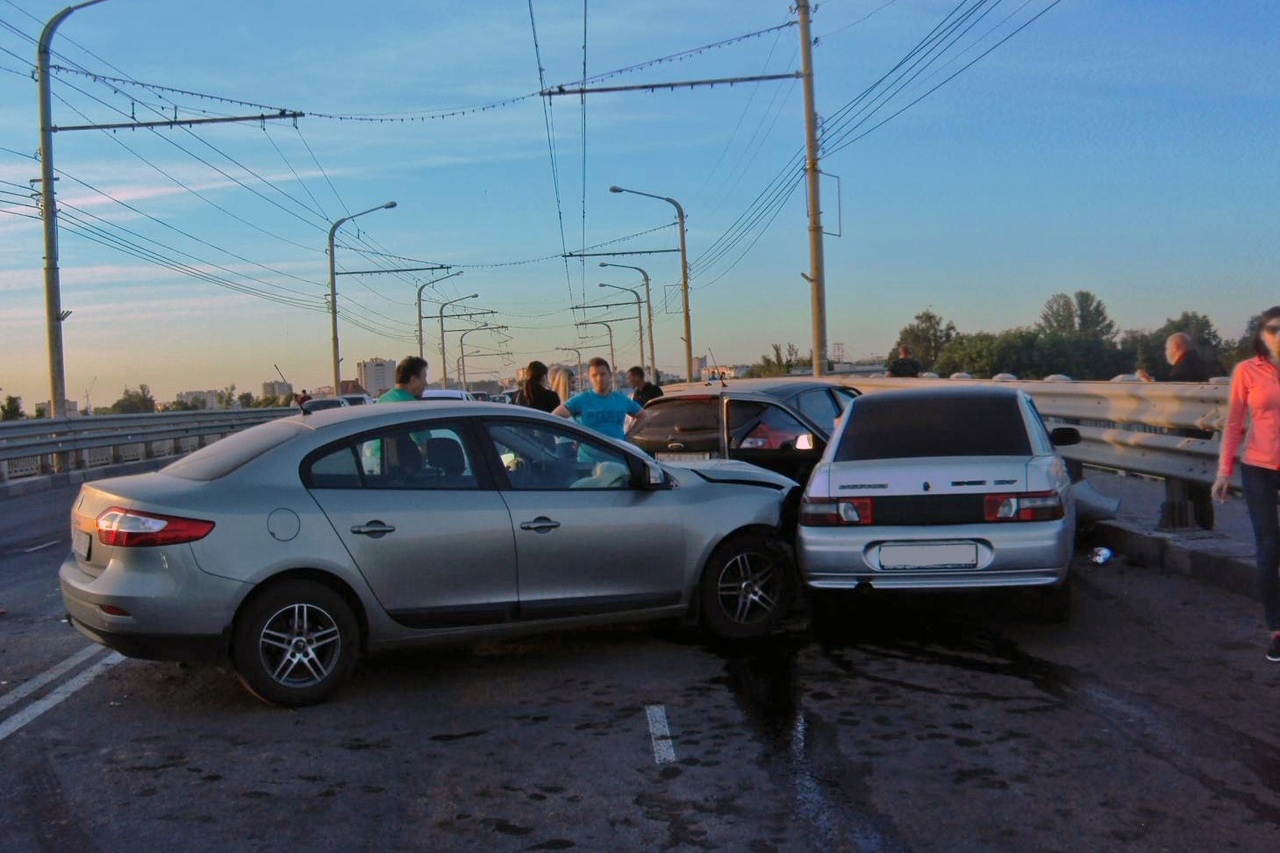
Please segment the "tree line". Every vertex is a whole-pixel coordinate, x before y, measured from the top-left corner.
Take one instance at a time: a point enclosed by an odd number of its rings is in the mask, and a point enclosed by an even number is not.
[[[132,414],[162,412],[204,410],[206,406],[203,400],[188,402],[177,399],[167,403],[157,403],[148,385],[142,382],[136,389],[127,386],[123,389],[121,397],[109,406],[100,406],[81,414]],[[249,391],[237,393],[234,383],[216,393],[216,409],[281,407],[294,404],[295,395],[291,393],[282,396],[270,395],[263,397],[256,397]],[[23,410],[21,398],[8,395],[0,408],[0,420],[6,421],[23,419],[28,416]],[[48,416],[44,403],[36,406],[33,418],[44,418]]]
[[[902,327],[886,359],[886,364],[897,356],[900,346],[907,345],[926,370],[944,377],[963,372],[977,378],[988,378],[1006,372],[1023,379],[1041,379],[1053,375],[1065,375],[1076,380],[1106,380],[1144,368],[1156,380],[1168,379],[1170,367],[1164,359],[1165,340],[1175,331],[1190,334],[1212,376],[1227,375],[1237,362],[1252,355],[1249,344],[1257,317],[1252,318],[1241,337],[1226,342],[1206,315],[1187,310],[1153,330],[1118,330],[1102,301],[1093,293],[1081,290],[1072,295],[1058,292],[1047,300],[1036,323],[999,332],[959,333],[954,323],[928,309],[916,314],[912,323]],[[795,345],[773,345],[773,354],[764,354],[751,369],[750,376],[775,376],[812,366],[811,357],[801,355]]]

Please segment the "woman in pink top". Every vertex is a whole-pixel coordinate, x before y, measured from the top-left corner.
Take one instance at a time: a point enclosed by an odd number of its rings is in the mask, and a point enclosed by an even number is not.
[[[1280,305],[1262,313],[1252,338],[1255,357],[1238,364],[1232,373],[1227,424],[1223,435],[1217,478],[1212,487],[1212,496],[1222,502],[1227,498],[1230,478],[1243,439],[1244,450],[1240,460],[1242,490],[1255,534],[1260,597],[1271,638],[1266,657],[1269,661],[1280,662],[1280,524],[1277,517],[1277,493],[1280,488]],[[1246,419],[1249,433],[1245,439]]]

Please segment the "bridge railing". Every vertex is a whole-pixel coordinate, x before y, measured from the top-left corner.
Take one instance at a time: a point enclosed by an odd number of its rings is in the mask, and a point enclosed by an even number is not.
[[[0,422],[0,484],[16,478],[53,474],[60,458],[68,469],[85,469],[186,453],[223,436],[254,425],[297,413],[294,407],[280,407],[118,415],[100,415],[54,419],[34,419]]]

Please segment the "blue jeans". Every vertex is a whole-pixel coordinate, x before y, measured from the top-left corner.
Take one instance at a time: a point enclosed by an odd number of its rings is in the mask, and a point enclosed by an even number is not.
[[[1280,471],[1243,464],[1241,468],[1242,489],[1255,535],[1260,596],[1263,606],[1267,627],[1274,632],[1280,631],[1280,522],[1277,516],[1277,493],[1280,488]]]

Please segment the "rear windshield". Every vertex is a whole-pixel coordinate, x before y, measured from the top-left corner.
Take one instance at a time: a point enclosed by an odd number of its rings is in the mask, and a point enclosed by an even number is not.
[[[305,428],[296,422],[276,421],[258,425],[221,439],[180,459],[162,469],[163,473],[191,480],[208,481],[223,477],[266,452],[303,432]]]
[[[887,394],[861,396],[852,402],[835,455],[835,461],[958,456],[1029,456],[1031,448],[1017,398],[1011,395],[935,396],[898,396]]]
[[[635,435],[644,436],[650,434],[663,435],[710,431],[717,431],[719,427],[719,398],[677,399],[652,404],[646,408],[646,418],[641,428]]]

